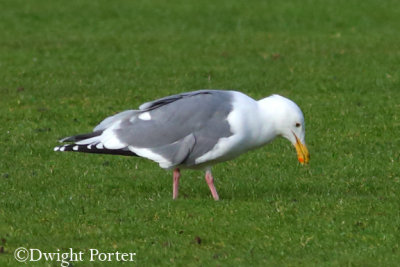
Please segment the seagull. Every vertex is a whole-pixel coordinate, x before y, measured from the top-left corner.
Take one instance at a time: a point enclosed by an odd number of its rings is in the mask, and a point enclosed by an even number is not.
[[[243,93],[237,91],[217,90],[201,90],[169,96],[142,104],[138,110],[127,110],[116,114],[105,119],[94,128],[93,132],[64,138],[59,141],[67,144],[55,147],[53,151],[65,151],[133,156],[146,158],[158,163],[162,169],[173,169],[173,200],[178,197],[180,169],[199,169],[205,171],[205,178],[214,199],[220,200],[215,187],[211,167],[218,163],[230,160],[248,151],[264,146],[279,136],[284,137],[292,143],[297,153],[298,161],[302,164],[308,164],[310,156],[305,143],[305,125],[303,113],[297,104],[287,98],[275,94],[257,101]]]

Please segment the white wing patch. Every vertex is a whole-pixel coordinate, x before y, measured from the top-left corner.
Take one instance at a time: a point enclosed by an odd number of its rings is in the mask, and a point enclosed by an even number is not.
[[[111,149],[120,149],[124,148],[128,145],[127,144],[121,141],[116,135],[114,130],[119,129],[121,124],[121,119],[120,121],[116,121],[111,127],[105,130],[104,131],[101,135],[86,139],[76,142],[77,145],[88,145],[88,149],[91,149],[91,145],[95,145],[97,149],[104,149],[102,148]]]
[[[151,116],[149,112],[143,112],[145,113],[141,113],[138,117],[139,119],[144,120],[151,120]]]
[[[104,147],[102,143],[98,143],[96,146],[97,149],[103,149]]]
[[[127,146],[127,144],[121,141],[117,136],[114,131],[115,129],[119,128],[120,123],[119,122],[117,127],[114,127],[114,126],[104,131],[100,137],[100,142],[103,143],[104,147],[108,149],[121,149]]]

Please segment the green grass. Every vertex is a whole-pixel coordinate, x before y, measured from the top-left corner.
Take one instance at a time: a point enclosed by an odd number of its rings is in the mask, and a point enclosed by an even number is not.
[[[136,252],[135,266],[398,266],[400,259],[400,68],[400,7],[397,1],[342,1],[143,1],[29,1],[2,1],[0,23],[0,266],[25,266],[15,260],[13,254],[17,247],[37,248],[45,252],[66,251],[70,248],[87,253],[91,247],[104,252]],[[306,138],[311,155],[310,165],[304,168],[297,163],[294,148],[285,140],[278,140],[266,147],[214,167],[216,186],[222,200],[214,203],[201,172],[183,171],[179,200],[172,201],[172,174],[143,159],[53,152],[58,138],[89,131],[103,118],[116,112],[137,107],[143,102],[167,95],[201,88],[238,89],[257,99],[276,92],[292,99],[303,109],[307,125]],[[42,261],[28,266],[61,266],[56,262]],[[73,266],[97,266],[101,263],[86,261]],[[104,262],[102,266],[120,266],[118,262]]]

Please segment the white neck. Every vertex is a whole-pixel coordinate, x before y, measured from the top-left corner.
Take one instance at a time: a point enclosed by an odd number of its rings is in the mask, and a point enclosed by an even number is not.
[[[279,123],[276,116],[280,111],[279,107],[277,106],[275,101],[273,101],[273,96],[262,99],[258,101],[259,114],[262,124],[260,130],[259,140],[260,146],[270,142],[277,136],[280,134],[278,130],[279,126]]]

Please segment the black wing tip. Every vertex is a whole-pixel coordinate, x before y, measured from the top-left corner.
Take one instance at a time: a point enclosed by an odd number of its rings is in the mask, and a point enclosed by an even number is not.
[[[75,142],[80,141],[86,139],[87,139],[98,136],[102,134],[103,130],[98,130],[100,131],[95,131],[90,133],[80,134],[72,136],[67,137],[60,139],[59,140],[60,143],[69,142]]]
[[[138,156],[138,155],[129,150],[125,149],[107,149],[103,147],[102,146],[98,147],[95,145],[85,145],[70,144],[66,145],[58,146],[54,147],[54,151],[67,152],[80,152],[84,153],[105,154],[118,155],[129,156]]]

